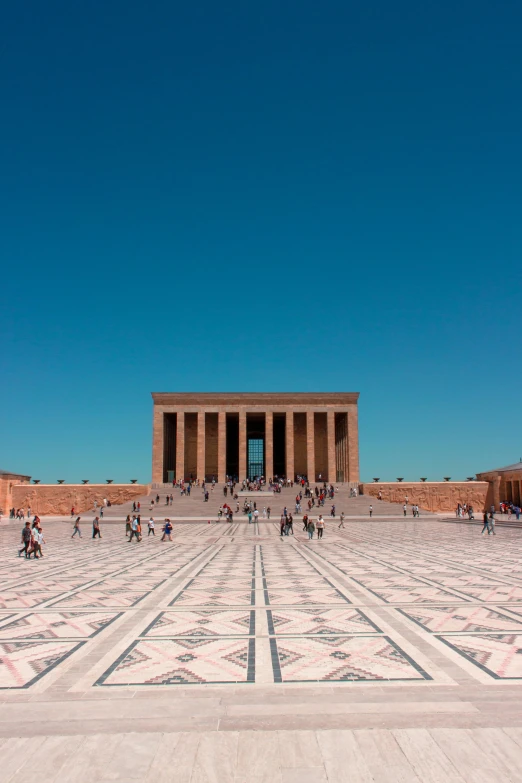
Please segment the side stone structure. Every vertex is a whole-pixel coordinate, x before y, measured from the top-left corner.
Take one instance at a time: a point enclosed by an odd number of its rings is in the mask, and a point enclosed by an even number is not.
[[[406,497],[409,505],[417,505],[422,509],[434,512],[455,512],[458,503],[471,505],[477,513],[481,512],[486,508],[489,488],[489,483],[484,481],[444,482],[384,482],[362,483],[360,487],[360,493],[376,499],[381,491],[383,501],[404,504]]]
[[[489,482],[489,489],[487,502],[488,506],[493,506],[498,510],[501,502],[510,502],[521,507],[522,505],[522,461],[511,465],[477,474],[477,479]]]
[[[30,481],[30,476],[24,475],[2,470],[0,470],[0,515],[8,515],[9,509],[13,507],[13,488],[19,484],[28,485]]]
[[[40,515],[69,515],[72,507],[79,513],[92,509],[95,499],[100,506],[105,498],[115,505],[121,504],[148,494],[150,490],[150,484],[109,484],[74,484],[52,485],[23,483],[13,485],[10,498],[4,513],[8,513],[10,507],[29,509]]]

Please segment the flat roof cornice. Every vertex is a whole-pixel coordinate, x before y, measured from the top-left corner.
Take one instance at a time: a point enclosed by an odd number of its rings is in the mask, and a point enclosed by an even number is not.
[[[306,405],[336,405],[340,406],[357,404],[360,392],[269,392],[265,393],[235,392],[152,392],[151,394],[155,405],[174,405],[178,406],[187,405],[191,406],[198,405],[251,405],[260,406],[264,404],[269,405],[284,405],[290,407],[297,405],[301,406]]]

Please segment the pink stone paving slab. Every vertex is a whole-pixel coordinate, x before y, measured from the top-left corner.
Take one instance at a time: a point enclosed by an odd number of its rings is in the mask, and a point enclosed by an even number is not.
[[[462,588],[462,592],[478,601],[499,603],[510,602],[520,602],[522,605],[522,586],[515,586],[503,585],[501,586],[494,586],[475,588],[470,587]]]
[[[522,634],[510,633],[497,633],[495,634],[478,634],[462,636],[458,635],[444,636],[440,634],[436,637],[453,650],[495,679],[513,679],[522,680]]]
[[[80,592],[59,600],[52,603],[52,608],[97,608],[130,607],[135,606],[138,602],[148,595],[148,592],[110,590],[111,589],[99,590],[93,587],[84,591]]]
[[[5,591],[0,594],[0,609],[17,610],[21,610],[34,607],[40,605],[57,597],[61,593],[53,591],[53,592],[38,590],[14,590],[9,592]],[[66,592],[66,589],[61,592]]]
[[[255,682],[255,648],[254,639],[206,638],[177,638],[175,639],[147,639],[135,641],[98,680],[97,686],[119,686],[184,685],[212,683],[240,683]]]
[[[367,634],[375,632],[380,633],[380,629],[361,611],[353,608],[318,608],[284,609],[268,610],[268,623],[269,633],[279,636],[284,635],[340,635],[362,633]]]
[[[338,604],[345,604],[351,602],[342,593],[335,589],[327,589],[297,590],[293,591],[287,590],[283,591],[279,591],[268,589],[265,593],[265,599],[267,604],[272,605],[320,605],[325,604],[329,605]]]
[[[229,636],[250,635],[255,634],[255,612],[251,610],[216,610],[168,611],[160,613],[141,635],[149,637],[210,636]]]
[[[457,606],[449,606],[425,607],[417,609],[396,609],[402,614],[432,633],[469,632],[478,633],[492,631],[509,631],[520,629],[522,632],[522,618],[518,621],[512,618],[493,607],[489,607],[469,605]]]
[[[464,603],[471,600],[432,586],[418,587],[415,588],[407,586],[403,588],[397,586],[390,589],[375,589],[367,588],[378,597],[388,603],[395,604],[434,603],[439,604],[443,602]]]
[[[315,637],[286,637],[279,639],[271,637],[272,662],[275,682],[309,682],[318,681],[341,682],[367,682],[397,680],[423,680],[430,679],[429,675],[405,653],[387,636],[375,636]]]
[[[0,642],[0,689],[28,688],[61,663],[84,644],[84,642],[61,641],[41,641],[22,640],[9,642],[5,641]]]
[[[207,606],[228,607],[233,606],[250,605],[254,603],[252,591],[230,590],[224,592],[212,593],[208,591],[199,591],[185,590],[171,601],[169,605],[184,606],[199,606],[203,607]]]
[[[0,626],[0,639],[65,639],[93,637],[121,615],[115,612],[91,612],[79,611],[77,612],[49,612],[41,613],[35,612],[17,617],[9,622]]]

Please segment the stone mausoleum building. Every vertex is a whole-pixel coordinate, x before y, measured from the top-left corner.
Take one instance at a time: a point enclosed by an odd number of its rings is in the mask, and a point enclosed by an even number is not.
[[[358,417],[358,393],[153,393],[153,438],[152,481],[155,486],[183,479],[192,479],[224,481],[227,476],[234,476],[241,480],[258,476],[295,478],[299,475],[314,481],[345,482],[357,485],[359,480]]]

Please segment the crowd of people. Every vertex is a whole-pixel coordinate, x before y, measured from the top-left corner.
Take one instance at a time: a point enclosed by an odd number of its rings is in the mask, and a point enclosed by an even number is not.
[[[316,522],[309,514],[314,507],[323,508],[327,500],[334,500],[337,490],[333,484],[324,482],[311,488],[306,478],[299,475],[295,483],[299,489],[294,499],[294,515],[303,514],[303,503],[306,499],[307,511],[302,517],[303,529],[308,535],[308,539],[312,540],[316,530],[318,540],[323,538],[325,527],[323,515],[319,514]],[[20,556],[37,559],[43,557],[43,546],[45,542],[40,518],[36,513],[31,523],[32,509],[21,507],[9,509],[9,518],[25,522],[22,530]],[[227,501],[219,507],[217,518],[232,523],[234,513],[240,514],[240,503],[236,489],[238,483],[236,479],[228,478],[223,487],[223,496],[235,501],[235,512]],[[128,543],[143,541],[140,500],[132,502],[132,514],[127,516],[125,526]],[[242,504],[241,511],[248,518],[248,524],[271,519],[271,506],[265,506],[259,511],[256,499],[245,498]],[[105,497],[102,502],[93,501],[92,539],[102,538],[100,522],[103,517],[103,509],[111,504]],[[190,496],[193,486],[201,487],[206,501],[215,487],[215,479],[210,483],[195,481],[182,481],[177,484],[182,495]],[[293,515],[285,505],[280,514],[280,537],[294,535]],[[495,507],[491,506],[483,515],[482,534],[495,535]],[[500,513],[507,516],[510,521],[514,515],[518,521],[522,512],[519,504],[504,501],[500,503]],[[455,512],[457,518],[475,520],[473,505],[467,503],[458,503]],[[241,482],[241,490],[255,493],[265,486],[265,478],[254,479]],[[74,520],[71,538],[82,538],[81,520],[73,505],[70,517]],[[161,541],[172,541],[173,524],[169,518],[165,518],[161,528]],[[269,479],[268,484],[273,491],[288,486],[292,487],[294,482],[277,477]],[[402,508],[404,518],[408,515],[409,506],[414,519],[420,516],[418,504],[409,504],[409,499],[406,494]],[[152,513],[147,523],[147,537],[156,536],[156,524]],[[158,492],[148,503],[151,512],[163,504]],[[164,507],[172,506],[174,498],[171,492],[164,495]],[[331,503],[330,518],[336,518],[336,504]],[[341,512],[338,528],[344,528],[345,513]],[[369,517],[373,516],[373,505],[369,505]],[[382,494],[380,490],[376,499],[382,500]],[[350,491],[351,498],[356,491],[353,487]]]

